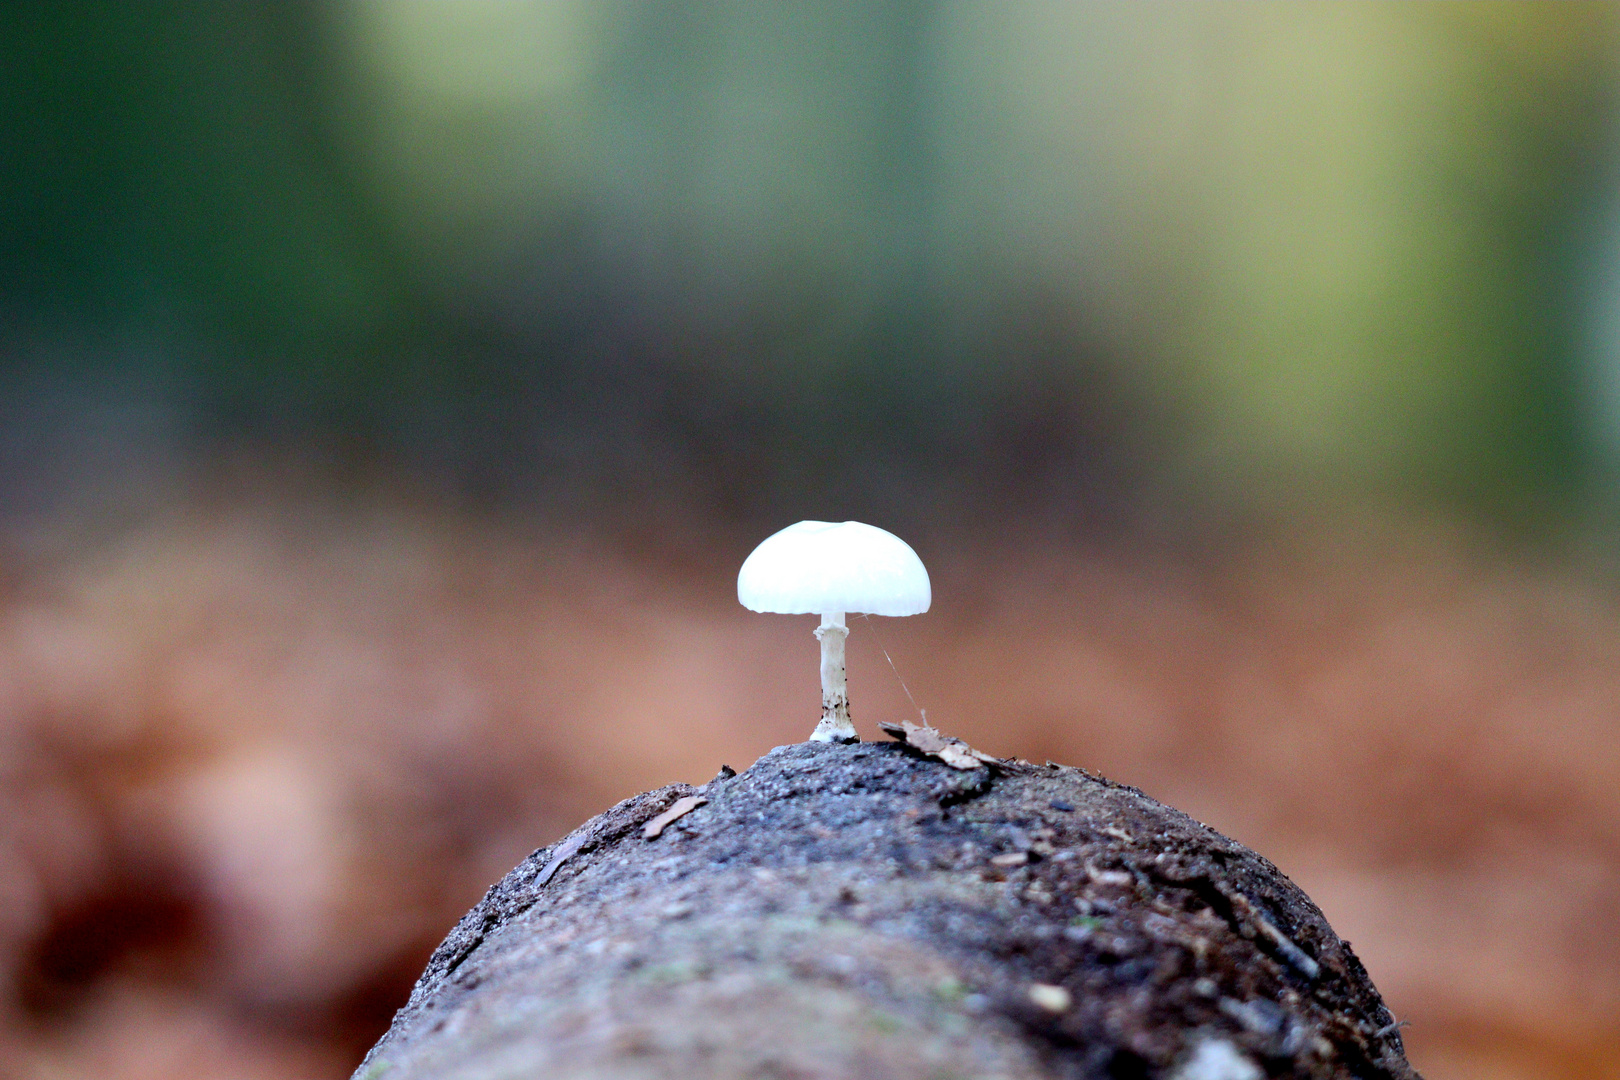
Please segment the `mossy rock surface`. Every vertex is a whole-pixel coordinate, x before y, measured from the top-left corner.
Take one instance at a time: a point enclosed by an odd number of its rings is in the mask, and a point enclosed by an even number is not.
[[[678,784],[627,800],[520,864],[453,928],[388,1032],[355,1074],[367,1080],[551,1078],[1167,1078],[1171,1080],[1257,1080],[1261,1077],[1413,1078],[1398,1031],[1361,964],[1308,898],[1265,859],[1145,794],[1072,768],[1011,763],[961,771],[899,743],[799,744],[773,750],[745,772],[696,788]],[[686,796],[707,799],[648,839],[646,824]]]

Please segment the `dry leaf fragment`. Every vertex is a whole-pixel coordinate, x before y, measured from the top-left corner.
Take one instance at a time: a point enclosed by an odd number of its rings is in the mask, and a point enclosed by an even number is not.
[[[945,746],[935,754],[941,761],[954,768],[965,770],[980,768],[985,763],[971,749],[964,744],[956,744],[952,743]]]
[[[540,886],[547,884],[564,862],[579,851],[587,840],[587,835],[582,829],[557,847],[544,867],[535,879],[535,885]]]
[[[666,810],[648,821],[643,827],[643,837],[647,840],[657,839],[668,825],[708,802],[704,796],[690,795],[679,799]]]
[[[933,757],[954,768],[961,770],[971,770],[998,763],[999,759],[974,749],[960,739],[944,735],[932,727],[904,721],[899,725],[879,722],[879,727],[888,734],[927,755]]]
[[[905,720],[896,731],[896,725],[880,724],[883,729],[903,741],[925,753],[933,754],[937,753],[949,744],[944,736],[933,727],[917,725]]]

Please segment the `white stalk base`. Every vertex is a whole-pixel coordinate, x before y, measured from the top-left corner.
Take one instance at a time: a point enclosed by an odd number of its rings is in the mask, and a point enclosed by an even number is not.
[[[809,741],[845,743],[860,742],[850,716],[845,669],[845,643],[848,632],[843,612],[823,613],[821,625],[814,632],[821,645],[822,716]]]

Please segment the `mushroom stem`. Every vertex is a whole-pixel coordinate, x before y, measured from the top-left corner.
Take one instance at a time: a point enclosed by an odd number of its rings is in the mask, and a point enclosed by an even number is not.
[[[850,717],[845,670],[845,643],[848,632],[843,611],[822,614],[822,623],[814,632],[821,646],[822,716],[809,740],[843,743],[856,743],[859,739]]]

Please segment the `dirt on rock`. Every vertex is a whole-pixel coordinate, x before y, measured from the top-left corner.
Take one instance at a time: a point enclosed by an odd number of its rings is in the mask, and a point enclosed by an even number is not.
[[[1010,762],[954,769],[899,742],[844,746],[810,743],[777,748],[738,776],[727,770],[702,788],[675,785],[629,799],[522,862],[461,920],[438,950],[393,1026],[355,1073],[357,1078],[660,1077],[1174,1078],[1178,1080],[1257,1080],[1261,1077],[1413,1078],[1397,1027],[1357,958],[1306,896],[1265,859],[1137,790],[1067,767]],[[652,835],[648,822],[691,795],[706,799]]]

